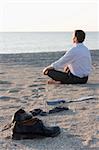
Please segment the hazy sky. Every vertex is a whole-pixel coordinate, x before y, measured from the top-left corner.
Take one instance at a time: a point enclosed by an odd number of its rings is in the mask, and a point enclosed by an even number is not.
[[[76,29],[82,29],[86,31],[99,31],[99,0],[0,0],[0,31],[72,31]]]

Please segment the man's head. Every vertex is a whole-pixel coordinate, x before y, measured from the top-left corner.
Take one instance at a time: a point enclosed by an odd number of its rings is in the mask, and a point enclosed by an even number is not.
[[[73,43],[82,43],[84,41],[85,37],[85,32],[82,30],[75,30],[73,34]]]

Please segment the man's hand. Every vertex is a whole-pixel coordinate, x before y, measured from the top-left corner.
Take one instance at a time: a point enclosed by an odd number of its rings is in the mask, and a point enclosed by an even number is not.
[[[43,73],[45,75],[47,75],[49,70],[54,69],[54,68],[50,66],[46,66],[48,67],[44,68]]]
[[[64,72],[67,73],[70,71],[69,67],[67,66],[64,67]]]

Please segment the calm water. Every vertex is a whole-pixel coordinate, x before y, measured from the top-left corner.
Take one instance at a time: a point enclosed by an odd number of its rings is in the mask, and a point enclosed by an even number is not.
[[[23,53],[40,52],[59,51],[63,51],[70,48],[72,45],[71,41],[72,33],[73,32],[14,32],[10,33],[5,32],[7,33],[0,33],[0,53]],[[99,32],[87,32],[86,34],[86,38],[85,45],[89,47],[89,49],[99,49]]]

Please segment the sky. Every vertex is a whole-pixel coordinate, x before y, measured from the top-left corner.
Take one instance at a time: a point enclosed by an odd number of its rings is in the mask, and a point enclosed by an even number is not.
[[[0,32],[31,32],[36,31],[34,32],[41,31],[41,32],[45,31],[49,32],[54,31],[60,31],[58,32],[65,31],[72,31],[76,29],[81,29],[87,31],[99,31],[99,0],[0,0]]]

